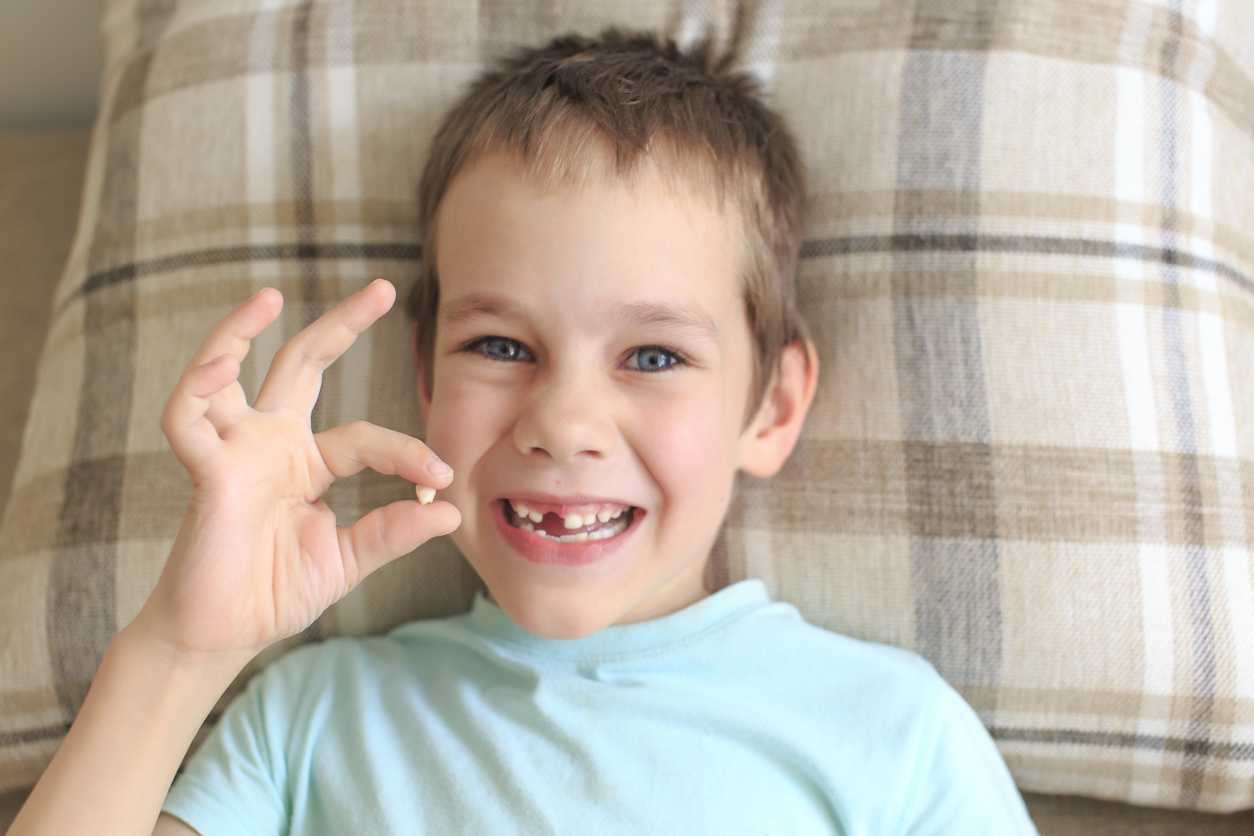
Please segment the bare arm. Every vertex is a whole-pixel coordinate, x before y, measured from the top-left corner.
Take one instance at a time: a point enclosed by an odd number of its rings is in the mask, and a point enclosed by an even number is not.
[[[236,377],[251,340],[278,316],[282,297],[268,289],[237,308],[214,329],[186,369],[162,416],[162,428],[194,484],[193,497],[159,583],[137,617],[110,644],[75,723],[9,831],[10,836],[96,834],[187,833],[187,826],[159,811],[180,763],[208,712],[245,664],[266,646],[302,630],[374,569],[459,524],[457,509],[441,501],[424,507],[416,500],[401,501],[373,510],[351,527],[340,527],[321,498],[334,480],[368,467],[431,488],[444,488],[453,476],[423,444],[407,436],[359,421],[314,435],[309,422],[324,370],[391,306],[396,292],[387,282],[377,282],[350,297],[288,342],[276,355],[254,405],[249,406]]]

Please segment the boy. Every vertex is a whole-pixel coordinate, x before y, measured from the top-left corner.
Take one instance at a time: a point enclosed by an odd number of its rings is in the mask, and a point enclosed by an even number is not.
[[[518,57],[476,84],[438,134],[420,193],[424,271],[411,302],[420,400],[429,445],[362,422],[311,435],[308,422],[323,372],[394,300],[393,288],[381,280],[352,296],[281,348],[251,409],[235,380],[249,341],[278,316],[281,298],[268,289],[234,310],[207,338],[172,394],[162,426],[196,486],[194,498],[160,582],[141,613],[111,645],[76,723],[12,830],[16,833],[591,833],[1032,833],[1032,827],[998,754],[971,710],[916,656],[848,640],[806,625],[788,605],[769,603],[762,583],[749,580],[709,595],[703,576],[738,470],[770,477],[792,452],[814,391],[818,363],[792,298],[803,206],[800,164],[782,123],[710,55],[609,32],[596,42],[570,37]],[[489,590],[464,617],[406,625],[387,637],[329,642],[293,653],[256,678],[166,797],[166,789],[201,720],[242,666],[267,644],[297,632],[377,566],[449,531]],[[332,481],[367,467],[415,482],[420,500],[394,503],[341,530],[320,498]]]

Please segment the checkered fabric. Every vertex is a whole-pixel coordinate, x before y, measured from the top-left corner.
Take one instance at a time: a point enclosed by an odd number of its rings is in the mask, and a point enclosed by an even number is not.
[[[800,295],[822,357],[820,392],[799,448],[776,480],[743,480],[709,568],[713,585],[756,575],[820,626],[913,649],[930,659],[981,713],[1022,789],[1218,811],[1254,807],[1254,5],[1244,0],[643,0],[105,0],[107,63],[79,234],[60,289],[11,499],[0,525],[0,789],[32,784],[74,716],[105,646],[146,600],[178,528],[191,487],[158,429],[158,415],[183,365],[214,322],[261,286],[278,286],[289,302],[281,323],[255,342],[242,382],[254,394],[276,346],[334,302],[379,275],[405,289],[417,271],[414,192],[429,139],[447,105],[493,56],[571,30],[594,33],[609,24],[660,29],[687,41],[712,32],[760,76],[799,137],[809,170],[812,217],[799,272]],[[380,571],[298,638],[382,631],[402,621],[463,610],[479,583],[448,541],[438,541]],[[361,418],[420,435],[405,321],[393,311],[328,372],[314,429]],[[344,521],[410,492],[399,478],[366,474],[335,484],[328,501]]]

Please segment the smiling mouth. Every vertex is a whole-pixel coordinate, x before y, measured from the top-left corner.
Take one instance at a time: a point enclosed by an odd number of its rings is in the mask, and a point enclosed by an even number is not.
[[[555,542],[568,543],[605,540],[622,533],[632,524],[636,508],[632,506],[604,504],[593,506],[559,506],[554,510],[535,508],[522,500],[502,500],[505,519],[511,526]]]

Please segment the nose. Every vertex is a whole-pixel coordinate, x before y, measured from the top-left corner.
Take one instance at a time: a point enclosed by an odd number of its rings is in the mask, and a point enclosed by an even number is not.
[[[514,427],[514,441],[518,450],[524,454],[541,452],[560,462],[572,461],[582,456],[604,458],[614,452],[618,432],[612,416],[611,393],[592,379],[595,375],[579,374],[554,368],[548,370],[533,382]]]

